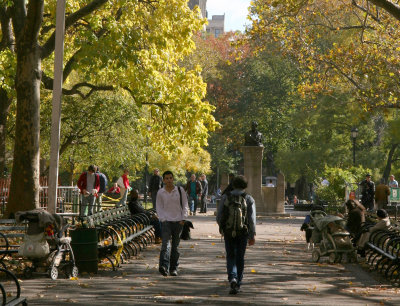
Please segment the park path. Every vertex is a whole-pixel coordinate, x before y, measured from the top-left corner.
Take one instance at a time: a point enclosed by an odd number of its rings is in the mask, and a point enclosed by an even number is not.
[[[207,216],[199,215],[191,217],[195,227],[192,231],[192,240],[181,242],[181,263],[178,277],[162,277],[158,271],[159,245],[150,246],[136,258],[125,264],[117,271],[101,271],[96,275],[81,275],[77,280],[61,279],[54,281],[44,277],[22,281],[23,296],[28,297],[29,305],[141,305],[163,304],[254,305],[400,305],[400,293],[360,264],[343,264],[312,263],[310,253],[306,252],[303,234],[299,229],[304,217],[275,218],[269,217],[258,218],[256,244],[247,250],[245,274],[241,292],[236,296],[228,295],[229,284],[226,279],[224,248],[215,223],[215,218],[210,212]]]

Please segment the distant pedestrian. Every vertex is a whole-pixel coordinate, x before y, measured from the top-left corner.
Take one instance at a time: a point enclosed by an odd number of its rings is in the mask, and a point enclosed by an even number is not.
[[[202,174],[200,177],[200,182],[202,186],[201,200],[201,204],[200,213],[206,213],[207,211],[207,205],[208,187],[208,182],[205,174]]]
[[[243,176],[238,176],[233,179],[233,189],[229,195],[224,195],[217,211],[217,222],[219,226],[221,234],[223,234],[225,242],[226,260],[227,273],[230,284],[230,294],[236,294],[240,291],[240,287],[242,283],[244,267],[244,257],[247,245],[254,245],[256,232],[256,207],[254,199],[244,191],[247,186],[247,179]]]
[[[99,176],[100,182],[100,186],[96,200],[96,207],[95,211],[97,212],[101,212],[102,210],[102,199],[103,193],[106,193],[108,181],[106,175],[100,172],[100,169],[97,165],[96,167],[96,172]]]
[[[185,190],[187,194],[189,200],[190,208],[190,215],[196,215],[197,208],[199,199],[201,198],[202,188],[201,183],[196,179],[196,175],[192,173],[190,180],[187,182]]]
[[[370,174],[366,174],[366,178],[360,184],[360,185],[362,189],[361,195],[362,194],[361,202],[365,208],[372,211],[374,208],[375,189],[375,185],[373,181],[371,180],[371,176]]]
[[[266,187],[275,187],[275,186],[270,178],[269,182]]]
[[[329,181],[325,178],[324,177],[321,183],[321,185],[325,187],[329,186],[330,182],[329,184]]]
[[[114,183],[113,187],[110,188],[107,192],[107,193],[112,194],[120,194],[120,188],[117,183]]]
[[[156,208],[156,200],[157,192],[163,187],[162,178],[159,173],[159,169],[155,168],[157,169],[154,169],[153,174],[150,179],[149,184],[149,196],[151,196],[153,207],[155,210]]]
[[[187,218],[188,212],[188,203],[187,198],[182,187],[176,186],[174,184],[174,177],[172,171],[167,171],[162,174],[164,187],[157,192],[157,214],[162,225],[161,230],[162,243],[159,261],[159,271],[163,276],[167,276],[168,272],[172,276],[178,276],[179,256],[180,256],[178,248],[185,218]]]
[[[390,175],[389,180],[389,184],[388,182],[389,187],[394,188],[398,188],[398,184],[397,179],[396,181],[394,175]]]
[[[382,209],[387,208],[388,200],[388,198],[390,194],[390,190],[388,186],[384,184],[384,180],[382,178],[380,182],[376,187],[375,194],[375,200],[377,208],[378,209]]]
[[[92,215],[94,211],[95,199],[100,188],[100,180],[99,175],[95,173],[95,165],[90,165],[87,171],[83,172],[80,176],[77,183],[77,187],[80,189],[81,197],[80,216]]]
[[[130,187],[128,176],[129,172],[126,168],[120,178],[117,181],[117,183],[120,188],[120,192],[121,196],[120,200],[116,205],[116,207],[120,207],[121,206],[126,205],[126,204],[128,193],[129,192],[131,188]]]

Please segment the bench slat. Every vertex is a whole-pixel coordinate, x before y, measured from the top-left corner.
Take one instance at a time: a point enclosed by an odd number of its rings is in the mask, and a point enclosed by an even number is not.
[[[24,237],[25,234],[23,233],[2,233],[8,238],[15,238]]]
[[[0,226],[0,231],[11,231],[15,230],[19,231],[17,230],[25,231],[26,229],[26,227],[24,226]]]

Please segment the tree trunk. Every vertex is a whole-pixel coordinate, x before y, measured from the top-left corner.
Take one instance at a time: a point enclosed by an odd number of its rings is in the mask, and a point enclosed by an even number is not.
[[[21,210],[30,210],[39,207],[39,163],[40,153],[39,149],[40,133],[40,93],[41,71],[41,52],[38,42],[38,34],[41,26],[43,15],[43,0],[30,0],[26,8],[26,1],[16,1],[13,14],[13,23],[16,35],[17,67],[15,85],[17,96],[17,110],[15,140],[13,165],[11,179],[9,202],[7,206],[6,216],[12,216],[14,212]]]
[[[10,105],[12,100],[8,95],[6,91],[2,88],[0,88],[0,177],[3,177],[5,173],[6,163],[6,145],[7,123],[7,118],[9,113]]]
[[[391,170],[392,161],[393,161],[394,154],[399,144],[397,143],[394,144],[393,143],[389,151],[387,160],[386,164],[382,177],[385,181],[386,182],[388,182],[388,178],[390,174]]]
[[[306,200],[310,200],[310,189],[309,185],[305,176],[301,176],[296,182],[295,187],[295,196],[296,194],[298,199]]]

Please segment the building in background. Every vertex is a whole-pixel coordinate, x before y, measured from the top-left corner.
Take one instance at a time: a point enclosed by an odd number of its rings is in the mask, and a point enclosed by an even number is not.
[[[225,14],[223,15],[213,15],[210,20],[209,18],[208,21],[208,26],[207,24],[204,30],[208,33],[216,37],[224,33],[224,28]],[[189,8],[193,10],[196,5],[200,8],[202,18],[208,18],[208,13],[206,9],[206,6],[207,0],[189,0],[188,4]]]
[[[188,5],[191,10],[193,10],[196,5],[200,7],[202,18],[207,18],[207,14],[206,7],[207,0],[189,0]]]
[[[208,24],[206,27],[206,32],[212,35],[217,38],[220,35],[224,33],[224,28],[225,14],[223,15],[214,15],[213,14],[212,19],[208,19]]]

